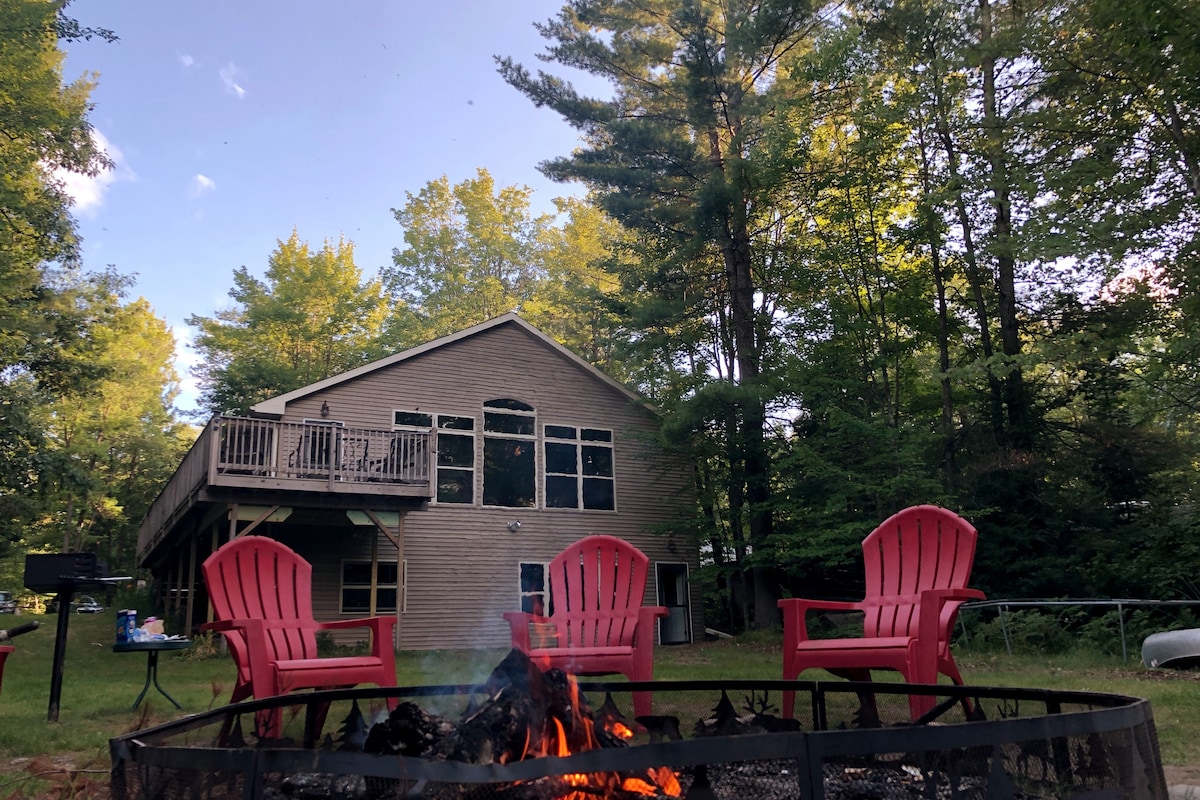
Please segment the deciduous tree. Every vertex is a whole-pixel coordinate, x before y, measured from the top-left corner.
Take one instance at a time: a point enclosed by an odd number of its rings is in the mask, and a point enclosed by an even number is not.
[[[353,244],[345,240],[327,241],[315,251],[294,232],[270,255],[264,279],[257,278],[244,266],[234,271],[234,286],[228,294],[235,304],[212,317],[192,316],[187,322],[198,329],[194,344],[203,359],[195,372],[201,383],[201,403],[211,412],[244,413],[257,402],[365,364],[383,354],[380,341],[388,308],[380,280],[365,281],[353,258]]]

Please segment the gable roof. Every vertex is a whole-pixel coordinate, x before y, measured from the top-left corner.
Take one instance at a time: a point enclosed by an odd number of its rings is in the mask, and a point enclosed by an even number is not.
[[[506,314],[457,332],[292,391],[263,401],[251,407],[251,413],[257,416],[281,416],[285,413],[287,403],[342,383],[486,332],[505,325],[513,325],[528,333],[548,347],[573,363],[584,371],[634,402],[646,405],[644,398],[618,381],[612,378],[570,350],[524,320],[514,312]]]

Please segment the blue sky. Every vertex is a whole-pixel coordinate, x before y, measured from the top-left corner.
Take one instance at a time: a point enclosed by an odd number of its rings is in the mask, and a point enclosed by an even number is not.
[[[111,44],[98,39],[69,45],[64,79],[98,72],[90,119],[117,165],[96,180],[70,182],[88,270],[110,266],[137,279],[132,295],[145,297],[177,334],[185,408],[195,399],[185,373],[190,360],[185,319],[192,314],[208,316],[227,305],[233,270],[243,265],[260,274],[276,244],[294,229],[313,245],[344,235],[356,244],[356,262],[368,278],[388,262],[403,233],[390,211],[442,174],[456,184],[486,167],[499,185],[530,185],[538,208],[579,189],[546,181],[535,168],[539,162],[572,151],[577,133],[549,109],[539,109],[498,77],[492,56],[509,55],[534,69],[545,42],[532,26],[557,14],[559,0],[445,0],[441,3],[379,0],[252,0],[79,0],[67,10],[84,24],[112,29],[121,39]]]

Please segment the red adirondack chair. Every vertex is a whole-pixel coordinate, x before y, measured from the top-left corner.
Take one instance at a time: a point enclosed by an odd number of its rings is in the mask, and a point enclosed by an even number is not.
[[[848,602],[790,599],[778,601],[784,615],[783,678],[790,681],[809,668],[823,668],[851,680],[870,680],[870,669],[898,670],[908,683],[935,684],[939,673],[946,675],[957,685],[964,683],[950,651],[950,639],[958,610],[963,601],[985,598],[981,591],[965,588],[973,565],[977,533],[970,523],[948,510],[930,504],[907,508],[886,519],[862,542],[866,581],[865,599],[860,602]],[[817,640],[808,638],[805,616],[809,610],[863,612],[863,637]],[[910,695],[910,710],[915,720],[936,704],[933,696]],[[793,711],[794,692],[783,693],[783,714],[790,717]]]
[[[512,634],[512,646],[527,654],[543,669],[558,668],[570,674],[585,676],[622,674],[632,681],[647,681],[653,678],[653,650],[656,618],[668,614],[664,606],[642,606],[648,570],[648,558],[638,548],[614,536],[596,535],[579,540],[560,553],[549,565],[550,616],[540,616],[523,612],[505,612]],[[651,714],[651,692],[634,692],[633,699],[635,717]],[[552,642],[531,642],[530,624],[553,625]]]
[[[202,563],[203,576],[217,620],[201,627],[223,634],[239,672],[230,702],[281,695],[297,689],[350,687],[367,682],[386,687],[395,685],[394,629],[396,616],[318,622],[312,617],[311,565],[288,546],[267,537],[245,535],[222,546]],[[316,641],[317,631],[366,627],[371,631],[371,655],[349,657],[318,657]],[[278,737],[280,718],[278,712],[259,723],[260,736]]]

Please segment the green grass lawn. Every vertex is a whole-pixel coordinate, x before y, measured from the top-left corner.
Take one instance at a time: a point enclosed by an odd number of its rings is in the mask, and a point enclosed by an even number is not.
[[[11,642],[15,648],[5,664],[0,692],[0,775],[0,797],[22,791],[21,774],[58,762],[81,767],[98,782],[106,779],[109,765],[107,745],[111,737],[227,703],[235,673],[229,656],[194,652],[162,654],[159,667],[160,684],[185,707],[179,712],[152,688],[137,711],[129,709],[146,679],[146,654],[112,652],[116,614],[109,612],[94,616],[71,615],[58,723],[47,722],[56,617],[21,616],[0,618],[0,626],[8,627],[37,618],[43,627]],[[1096,691],[1149,698],[1152,704],[1164,764],[1200,766],[1200,672],[1145,669],[1136,663],[1122,664],[1119,659],[1078,656],[1012,656],[959,649],[955,653],[966,680],[979,686],[1011,686]],[[778,678],[781,667],[778,637],[758,635],[747,639],[660,648],[656,652],[656,679]],[[397,656],[399,685],[446,684],[481,680],[504,655],[505,650],[401,653]]]

